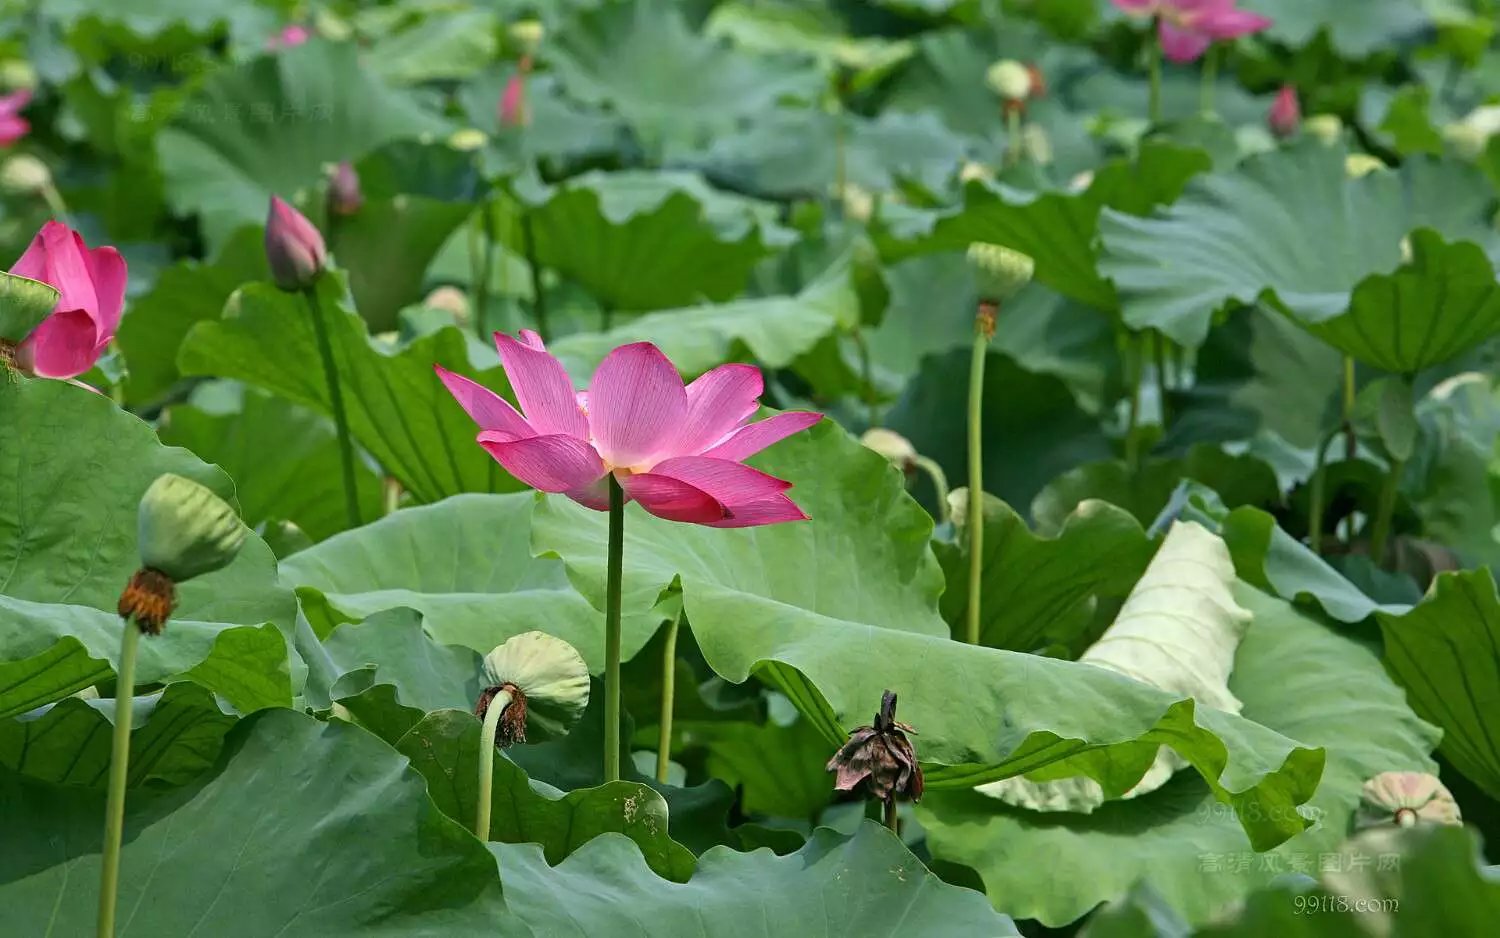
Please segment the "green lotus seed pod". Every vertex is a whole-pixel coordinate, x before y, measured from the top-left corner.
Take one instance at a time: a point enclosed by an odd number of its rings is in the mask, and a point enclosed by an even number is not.
[[[533,19],[517,21],[510,26],[508,32],[510,37],[520,49],[524,55],[533,55],[545,36],[545,27],[540,21]]]
[[[11,59],[0,63],[0,90],[7,91],[29,90],[37,87],[37,74],[29,62],[21,59]]]
[[[485,146],[488,141],[488,136],[482,131],[475,128],[463,128],[452,133],[449,137],[447,142],[452,149],[464,152],[472,152]]]
[[[590,689],[588,668],[578,652],[566,641],[539,631],[531,631],[514,636],[484,657],[481,682],[485,695],[491,698],[502,689],[512,695],[509,707],[515,708],[526,723],[507,732],[502,725],[502,734],[524,741],[528,730],[540,730],[543,738],[565,737],[587,707]],[[481,696],[481,707],[487,705],[488,698]]]
[[[1345,167],[1348,178],[1357,179],[1376,171],[1383,170],[1387,168],[1385,163],[1372,155],[1363,153],[1351,153],[1346,156]]]
[[[1316,114],[1308,117],[1303,121],[1303,129],[1307,134],[1326,146],[1335,146],[1343,135],[1343,122],[1337,115],[1329,114]]]
[[[179,584],[196,577],[223,568],[235,558],[246,536],[246,529],[231,506],[205,486],[170,472],[159,477],[150,486],[140,502],[138,521],[139,552],[143,568],[160,571]]]
[[[1022,101],[1030,95],[1032,88],[1032,76],[1026,66],[1016,60],[1000,60],[991,65],[986,71],[986,82],[995,93],[1007,101]]]
[[[986,243],[972,243],[968,249],[967,256],[969,264],[976,276],[976,282],[981,300],[998,303],[1009,300],[1031,281],[1035,267],[1034,260],[1030,256],[1003,246]]]
[[[891,430],[876,427],[866,431],[861,438],[861,444],[883,456],[904,472],[910,472],[914,467],[919,454],[907,438]]]
[[[22,153],[11,157],[0,166],[0,188],[9,194],[21,196],[31,195],[42,192],[52,184],[52,177],[46,164],[34,156]]]

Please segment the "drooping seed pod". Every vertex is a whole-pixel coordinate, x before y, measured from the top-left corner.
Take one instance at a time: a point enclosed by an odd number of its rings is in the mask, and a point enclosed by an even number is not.
[[[567,642],[537,630],[515,635],[483,658],[480,696],[474,711],[482,719],[498,698],[506,709],[500,717],[495,743],[503,748],[528,738],[528,729],[540,731],[544,738],[564,737],[578,721],[588,703],[590,688],[587,666],[576,650]]]
[[[895,720],[897,694],[887,689],[883,694],[881,707],[872,724],[854,729],[847,741],[826,764],[826,771],[836,773],[835,789],[850,792],[862,786],[870,797],[889,803],[902,796],[914,802],[920,801],[923,791],[923,775],[908,734],[916,734],[911,727]]]
[[[1426,773],[1410,771],[1398,772],[1381,772],[1363,785],[1361,801],[1356,818],[1356,826],[1360,829],[1390,825],[1409,827],[1422,823],[1442,824],[1460,826],[1462,822],[1459,806],[1451,793],[1436,776]]]

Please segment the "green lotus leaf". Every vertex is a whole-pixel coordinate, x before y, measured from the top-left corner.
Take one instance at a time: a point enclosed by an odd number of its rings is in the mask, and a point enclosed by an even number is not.
[[[859,300],[847,262],[838,264],[795,296],[740,299],[724,303],[659,311],[631,318],[606,332],[578,332],[551,343],[548,349],[564,361],[572,375],[589,375],[612,349],[631,342],[648,341],[655,343],[684,375],[695,376],[724,363],[749,358],[765,369],[784,369],[812,350],[821,340],[859,322]]]
[[[1112,455],[1113,448],[1094,418],[1081,409],[1063,381],[1051,375],[1032,373],[1008,355],[990,351],[984,377],[984,489],[1010,504],[1025,505],[1057,474]],[[888,427],[907,437],[920,452],[940,463],[952,487],[967,485],[967,450],[965,438],[970,352],[958,351],[925,358],[921,372],[910,383],[885,420]]]
[[[81,24],[91,23],[122,28],[140,38],[160,38],[185,28],[195,33],[210,33],[225,25],[236,39],[254,48],[275,34],[280,22],[274,12],[250,0],[237,0],[209,6],[187,0],[57,0],[49,4],[43,16],[61,25],[77,28]]]
[[[473,442],[477,428],[433,374],[434,363],[493,386],[504,387],[500,368],[480,372],[469,366],[466,339],[456,328],[447,328],[394,352],[370,339],[364,322],[348,304],[343,274],[331,271],[321,278],[316,289],[329,330],[352,436],[418,501],[429,502],[464,491],[514,490],[520,486]],[[183,342],[178,364],[184,374],[234,378],[329,415],[331,406],[307,300],[300,294],[284,292],[267,283],[253,283],[234,293],[221,320],[198,323]]]
[[[522,183],[518,188],[532,227],[536,259],[544,266],[582,285],[609,309],[645,311],[730,299],[742,292],[753,265],[791,234],[775,224],[773,205],[713,189],[693,173],[624,171],[613,173],[591,172],[544,191]],[[526,249],[519,226],[505,233],[506,245],[517,252]]]
[[[218,935],[342,935],[374,931],[401,933],[525,933],[506,908],[493,856],[459,825],[442,814],[427,797],[427,781],[411,769],[407,759],[361,729],[339,721],[324,723],[290,710],[273,710],[242,720],[230,733],[216,768],[198,781],[179,789],[133,793],[126,801],[119,903],[121,929],[156,934],[186,934],[199,927]],[[0,815],[10,848],[0,858],[0,894],[9,926],[21,934],[82,933],[92,930],[97,908],[103,792],[33,781],[9,772],[0,772]]]
[[[1210,168],[1210,159],[1204,151],[1163,142],[1145,143],[1138,161],[1115,160],[1098,170],[1086,190],[1026,190],[1004,182],[973,181],[964,186],[962,207],[890,217],[881,248],[889,256],[901,256],[918,251],[965,249],[971,242],[989,242],[1019,250],[1036,260],[1036,279],[1066,296],[1101,310],[1114,310],[1120,305],[1108,271],[1100,267],[1099,243],[1101,213],[1105,207],[1142,215],[1161,203],[1171,203],[1194,176]]]
[[[789,818],[815,817],[827,806],[833,794],[833,777],[825,767],[831,752],[823,735],[806,720],[799,717],[788,726],[770,721],[760,724],[738,721],[684,721],[679,718],[673,725],[683,747],[706,749],[705,767],[711,776],[738,790],[741,809],[747,813]]]
[[[1202,345],[1216,310],[1259,300],[1304,322],[1322,322],[1349,309],[1352,291],[1368,276],[1391,271],[1400,265],[1403,239],[1416,228],[1429,226],[1447,238],[1466,238],[1490,248],[1496,241],[1488,226],[1492,190],[1476,168],[1428,160],[1411,160],[1396,172],[1377,171],[1356,179],[1347,178],[1344,149],[1309,141],[1249,159],[1233,172],[1212,174],[1191,182],[1177,202],[1150,218],[1105,211],[1097,229],[1104,245],[1098,271],[1118,287],[1126,323],[1135,328],[1156,328],[1185,345]]]
[[[1358,805],[1364,780],[1386,770],[1435,771],[1430,754],[1438,731],[1411,712],[1401,691],[1384,673],[1377,653],[1364,640],[1338,632],[1280,600],[1240,585],[1234,599],[1255,615],[1237,652],[1228,690],[1243,702],[1242,716],[1307,743],[1326,747],[1327,762],[1318,792],[1303,810],[1317,819],[1316,825],[1268,852],[1254,852],[1231,815],[1193,776],[1181,772],[1160,789],[1130,800],[1108,803],[1091,813],[1039,812],[1005,806],[974,792],[934,792],[917,808],[934,856],[973,866],[983,878],[987,893],[1014,914],[1057,927],[1078,918],[1102,901],[1124,897],[1137,881],[1144,881],[1174,911],[1195,925],[1212,919],[1239,898],[1288,873],[1317,871],[1321,854],[1338,854]],[[1076,875],[1055,877],[1056,869],[1072,870]],[[1044,867],[1033,862],[1038,855],[1051,858]]]
[[[1447,243],[1434,230],[1420,229],[1410,236],[1412,259],[1391,275],[1377,274],[1359,282],[1352,291],[1346,313],[1305,323],[1310,332],[1359,361],[1392,373],[1411,374],[1445,362],[1480,345],[1500,331],[1500,287],[1492,262],[1477,245],[1470,242]]]
[[[224,737],[237,718],[221,711],[210,691],[194,683],[178,682],[134,701],[128,785],[136,789],[151,781],[174,785],[186,784],[212,766],[217,759]],[[22,718],[0,721],[0,764],[34,779],[73,786],[103,788],[109,769],[114,711],[114,700],[67,698]]]
[[[241,229],[228,239],[212,262],[182,260],[161,272],[149,292],[131,302],[128,314],[122,320],[116,340],[125,357],[127,368],[125,391],[129,403],[149,406],[169,393],[180,377],[177,366],[178,351],[183,339],[196,322],[219,318],[230,295],[244,282],[269,279],[269,270],[265,261],[262,230],[258,227]]]
[[[704,25],[705,35],[715,38],[723,38],[748,51],[764,54],[799,53],[813,57],[826,71],[841,68],[854,72],[853,83],[859,89],[877,80],[912,54],[912,46],[908,41],[877,36],[854,37],[846,35],[847,28],[832,11],[775,3],[750,3],[734,0],[715,7]]]
[[[832,746],[843,744],[847,727],[863,722],[885,688],[900,693],[902,719],[918,730],[930,788],[967,787],[1048,766],[1059,774],[1087,774],[1116,796],[1140,779],[1159,744],[1168,743],[1195,766],[1227,803],[1233,801],[1257,845],[1269,846],[1304,828],[1292,808],[1312,795],[1323,756],[1248,721],[1204,708],[1092,666],[954,643],[936,608],[942,577],[927,546],[932,522],[904,493],[897,472],[882,458],[827,423],[781,443],[753,461],[758,468],[795,483],[791,493],[815,522],[726,531],[660,522],[633,510],[625,520],[625,609],[647,608],[669,584],[679,581],[691,631],[710,667],[735,684],[755,674],[785,692]],[[604,516],[553,497],[539,505],[533,524],[533,548],[561,555],[575,584],[602,607],[605,536]],[[955,695],[955,680],[969,690]],[[1093,702],[1065,708],[1068,700]]]
[[[702,142],[737,125],[738,121],[765,113],[781,98],[813,100],[822,88],[821,75],[800,56],[757,56],[734,50],[691,32],[680,9],[665,0],[632,0],[623,3],[603,4],[574,18],[545,43],[540,57],[555,72],[569,96],[591,106],[607,105],[626,119],[649,152]]]
[[[254,389],[224,383],[199,387],[188,404],[168,408],[158,430],[163,443],[184,447],[221,467],[235,479],[242,520],[253,527],[270,521],[290,521],[317,542],[347,527],[337,442],[332,422],[286,401]],[[363,517],[377,517],[381,508],[380,479],[365,462],[356,462],[355,471]],[[268,453],[277,453],[277,459],[266,459]]]
[[[384,609],[407,607],[423,613],[426,631],[439,643],[463,646],[484,655],[511,636],[538,629],[571,643],[595,672],[603,670],[604,636],[602,615],[571,587],[560,561],[530,556],[534,493],[526,492],[500,496],[464,495],[433,505],[403,510],[287,558],[281,568],[282,581],[301,590],[313,616],[318,603],[327,603],[340,618],[362,618]],[[645,609],[625,619],[623,647],[626,659],[643,647],[662,620]],[[466,705],[449,700],[441,706]]]
[[[411,85],[434,81],[459,81],[475,76],[492,64],[499,50],[497,35],[499,25],[495,12],[483,9],[435,9],[404,27],[381,36],[369,49],[369,61],[376,73],[393,85]]]
[[[653,874],[684,883],[693,872],[695,858],[690,850],[668,837],[668,807],[661,795],[639,782],[621,781],[565,792],[531,778],[497,748],[493,753],[494,767],[490,841],[511,844],[540,844],[548,863],[557,864],[599,836],[610,833],[626,836],[642,851]],[[476,754],[479,750],[480,722],[469,710],[446,709],[430,713],[395,744],[398,751],[411,758],[413,767],[427,777],[434,803],[453,819],[471,823],[478,795]]]
[[[1244,0],[1243,8],[1262,14],[1273,21],[1265,35],[1291,46],[1309,45],[1320,31],[1326,30],[1334,50],[1348,57],[1364,57],[1389,48],[1395,43],[1411,39],[1432,24],[1431,7],[1397,0],[1369,0],[1356,8],[1335,0]]]
[[[0,341],[18,343],[29,335],[56,308],[60,294],[57,289],[48,284],[7,273],[0,273]]]
[[[445,122],[420,108],[412,99],[383,85],[363,68],[353,45],[314,41],[210,74],[183,105],[180,116],[158,134],[156,143],[169,202],[182,215],[198,215],[209,243],[218,246],[241,225],[264,223],[270,194],[289,195],[318,181],[325,165],[353,158],[390,140],[444,132]]]
[[[10,448],[0,460],[0,488],[15,494],[0,505],[0,552],[12,559],[0,587],[0,642],[8,668],[18,668],[15,685],[0,692],[0,715],[24,712],[106,678],[118,656],[122,623],[116,611],[119,594],[140,564],[136,541],[136,518],[141,495],[160,474],[171,472],[204,484],[222,497],[232,498],[233,487],[225,474],[181,449],[162,446],[149,426],[101,396],[60,381],[0,379],[0,425],[27,445]],[[217,688],[243,710],[290,703],[286,644],[276,627],[290,630],[295,608],[291,593],[277,585],[274,559],[265,544],[252,535],[230,566],[179,586],[179,603],[165,635],[142,643],[137,679],[145,684],[188,671],[212,658],[223,682]],[[260,650],[240,666],[219,644],[242,641]]]
[[[986,493],[983,509],[984,527],[980,635],[985,646],[1031,652],[1048,643],[1071,643],[1094,623],[1094,605],[1098,597],[1124,598],[1142,574],[1155,549],[1138,522],[1119,507],[1091,499],[1081,502],[1062,522],[1054,537],[1042,537],[1030,532],[1022,518],[1005,503]],[[968,607],[969,557],[966,539],[961,538],[958,546],[937,542],[933,545],[948,583],[940,605],[945,620],[961,634]]]
[[[1425,599],[1405,615],[1382,613],[1378,617],[1385,642],[1385,660],[1390,671],[1406,690],[1409,701],[1419,714],[1443,727],[1442,755],[1492,797],[1500,797],[1500,749],[1490,724],[1500,692],[1500,658],[1494,651],[1500,644],[1500,602],[1492,572],[1483,569],[1440,574]]]
[[[582,937],[597,934],[635,938],[664,935],[694,938],[743,930],[764,934],[809,934],[870,938],[919,934],[985,937],[1019,935],[1010,919],[991,910],[976,893],[944,883],[931,873],[891,833],[867,821],[851,836],[820,828],[800,851],[781,858],[764,849],[743,854],[721,846],[701,856],[687,888],[654,876],[637,846],[620,834],[605,834],[586,845],[560,864],[552,867],[538,846],[493,844],[511,908],[540,934]],[[615,882],[628,901],[628,916],[617,899],[598,888],[601,881]]]
[[[351,292],[360,313],[377,333],[395,328],[399,309],[421,300],[429,265],[454,233],[472,213],[483,189],[471,155],[443,145],[397,140],[355,162],[364,202],[353,214],[330,218],[330,247],[340,266],[348,272]]]

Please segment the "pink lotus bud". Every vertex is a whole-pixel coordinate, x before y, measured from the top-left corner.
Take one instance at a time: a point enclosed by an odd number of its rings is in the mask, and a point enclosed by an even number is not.
[[[0,146],[8,146],[26,135],[30,129],[29,122],[18,113],[29,104],[33,93],[28,89],[21,89],[0,97]]]
[[[328,193],[329,210],[332,214],[347,216],[356,213],[364,203],[359,177],[349,160],[338,163],[331,176]]]
[[[1268,115],[1268,124],[1273,133],[1280,137],[1288,137],[1297,132],[1301,123],[1301,111],[1295,87],[1285,84],[1277,94]]]
[[[15,364],[28,373],[47,378],[70,379],[89,371],[114,337],[122,312],[127,272],[125,261],[113,247],[88,248],[80,235],[60,222],[48,221],[14,265],[9,273],[49,284],[59,290],[59,298],[51,313],[22,340],[14,352]]]
[[[524,126],[527,122],[525,103],[524,77],[518,71],[506,83],[498,109],[499,124],[504,127],[515,127]]]
[[[326,247],[322,235],[310,221],[288,203],[273,194],[271,198],[265,234],[265,251],[274,281],[282,290],[297,291],[311,286],[322,272],[326,259]]]
[[[306,43],[313,35],[312,31],[300,24],[292,24],[283,28],[278,34],[267,41],[267,49],[276,50],[294,47]]]

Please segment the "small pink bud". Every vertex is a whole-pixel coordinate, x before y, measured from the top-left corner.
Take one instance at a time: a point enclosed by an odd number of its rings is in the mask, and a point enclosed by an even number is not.
[[[1268,115],[1268,123],[1272,132],[1280,137],[1288,137],[1297,132],[1301,123],[1301,110],[1296,90],[1292,85],[1284,85],[1277,94]]]
[[[289,48],[303,44],[312,37],[312,32],[305,26],[298,24],[292,24],[285,27],[267,42],[267,48],[273,50]]]
[[[334,214],[346,216],[356,213],[364,203],[359,176],[349,161],[343,161],[338,164],[331,176],[328,193],[329,209]]]
[[[500,127],[515,127],[524,126],[529,123],[529,114],[527,110],[525,96],[525,78],[531,68],[531,60],[529,56],[523,56],[519,61],[517,70],[506,83],[497,111]]]
[[[326,247],[322,235],[310,221],[288,203],[273,194],[271,198],[265,234],[266,257],[277,286],[284,290],[295,291],[311,286],[321,273],[326,260]]]

